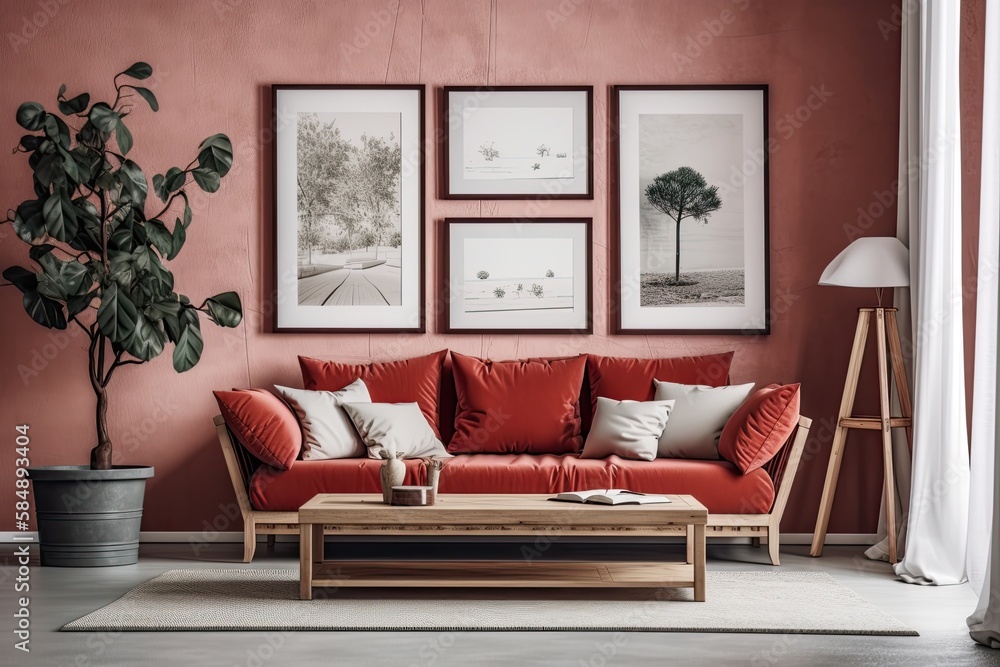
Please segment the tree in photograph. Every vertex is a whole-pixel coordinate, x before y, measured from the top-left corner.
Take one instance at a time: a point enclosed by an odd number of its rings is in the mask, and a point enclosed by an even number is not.
[[[499,299],[505,298],[504,297],[506,293],[505,290],[501,287],[496,287],[493,292],[495,297]]]
[[[490,142],[489,144],[483,143],[478,150],[483,156],[486,161],[492,161],[500,155],[499,151],[494,148],[494,142]]]
[[[376,245],[376,238],[373,232],[369,229],[363,229],[358,233],[357,238],[360,247],[363,247],[366,251]]]
[[[351,185],[354,189],[365,229],[370,234],[375,250],[375,258],[378,259],[378,246],[384,244],[392,231],[400,228],[399,193],[401,170],[401,148],[394,135],[390,134],[388,140],[378,137],[362,135],[361,144],[355,151],[351,165]]]
[[[484,270],[481,270],[477,272],[477,278],[481,280],[485,280],[489,278],[490,273]]]
[[[402,244],[402,236],[401,231],[397,230],[392,233],[389,237],[388,242],[388,246],[394,248],[400,248]]]
[[[327,242],[339,183],[344,175],[349,154],[349,146],[333,122],[326,123],[319,120],[316,114],[300,114],[297,133],[297,200],[299,221],[298,242],[300,250],[306,251],[308,264],[312,264],[312,249]]]
[[[545,276],[548,278],[552,278],[555,276],[554,272],[550,269],[545,271]]]
[[[551,154],[551,148],[545,145],[546,144],[542,144],[537,147],[536,152],[539,157],[543,158]]]
[[[540,298],[544,295],[544,288],[540,285],[536,283],[533,283],[530,289],[530,291],[535,297]]]
[[[676,225],[675,252],[675,282],[679,282],[680,264],[680,240],[681,221],[690,218],[699,221],[707,221],[711,214],[721,208],[722,202],[718,195],[718,186],[708,186],[704,177],[697,171],[689,167],[682,167],[676,170],[659,175],[644,191],[649,203],[672,219]]]

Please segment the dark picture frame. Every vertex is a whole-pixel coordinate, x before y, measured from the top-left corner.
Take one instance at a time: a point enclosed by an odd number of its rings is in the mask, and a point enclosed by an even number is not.
[[[766,335],[770,333],[769,186],[768,86],[764,84],[727,85],[616,85],[609,88],[610,268],[609,298],[612,334],[663,334]],[[703,193],[694,213],[709,215],[705,228],[712,227],[711,215],[729,205],[742,211],[742,264],[732,267],[737,261],[730,219],[729,237],[714,244],[731,260],[706,258],[713,246],[711,238],[703,236],[692,243],[702,245],[702,264],[719,263],[727,269],[695,268],[687,277],[679,255],[673,261],[664,258],[663,245],[685,251],[685,241],[675,242],[684,228],[673,227],[675,238],[668,243],[653,232],[655,215],[679,225],[687,225],[690,218],[678,212],[670,198],[680,182]],[[711,173],[732,173],[731,180],[721,179],[722,190],[713,201],[703,190],[717,185],[686,164],[698,160],[711,166]],[[699,134],[685,150],[684,126],[697,126]],[[652,265],[673,267],[674,276],[642,268]],[[673,161],[662,156],[684,154],[685,158]],[[678,224],[663,208],[681,217]],[[704,286],[693,284],[704,276]],[[739,115],[740,121],[724,116]],[[739,274],[742,285],[733,280]]]
[[[594,199],[593,174],[593,86],[447,86],[440,89],[438,121],[440,142],[438,195],[441,199],[550,200]],[[505,151],[488,138],[486,131],[500,133],[505,140],[518,142],[513,150],[517,155],[508,158]],[[539,133],[539,139],[525,134],[528,128]],[[572,169],[572,178],[563,177],[567,168]],[[469,163],[481,155],[483,163]],[[561,175],[544,178],[545,173]],[[480,147],[476,138],[481,136],[483,142]]]
[[[272,249],[273,295],[275,306],[270,329],[277,333],[425,333],[424,229],[425,225],[425,85],[271,84]],[[339,175],[335,178],[316,176],[313,182],[344,182],[358,191],[337,194],[346,209],[333,212],[329,194],[312,198],[326,202],[320,213],[312,212],[318,207],[285,188],[298,185],[300,165],[298,146],[322,145],[315,157],[322,160],[342,159],[343,165],[323,163],[315,171]],[[367,160],[366,165],[378,163],[386,178],[350,181],[351,160]],[[309,229],[310,242],[302,242],[306,219],[320,220],[325,229]],[[378,205],[359,203],[373,198],[359,196],[379,188]],[[302,262],[302,244],[309,247],[308,262]],[[304,143],[298,132],[313,132]],[[313,260],[316,251],[322,260]]]
[[[526,219],[514,218],[445,218],[441,222],[437,255],[441,305],[438,327],[442,333],[501,334],[593,334],[593,218],[575,217]],[[533,252],[509,252],[516,243],[534,244]],[[457,258],[452,250],[462,241],[463,253]],[[475,256],[488,259],[480,261],[469,259]]]

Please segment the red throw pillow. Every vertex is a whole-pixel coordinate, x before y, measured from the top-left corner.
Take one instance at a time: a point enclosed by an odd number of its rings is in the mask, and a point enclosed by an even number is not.
[[[283,470],[289,469],[297,458],[302,446],[301,428],[294,414],[283,401],[264,389],[235,390],[213,392],[227,426],[243,447],[264,463]]]
[[[438,426],[439,396],[443,363],[447,354],[447,349],[426,356],[402,360],[364,364],[351,364],[328,360],[323,360],[299,356],[299,360],[305,390],[338,391],[359,378],[365,382],[373,403],[405,403],[416,402],[430,425],[436,437],[441,438]]]
[[[704,385],[715,387],[728,384],[733,352],[715,354],[672,358],[624,358],[589,355],[587,365],[590,389],[590,412],[584,416],[585,425],[589,426],[591,416],[596,409],[597,399],[603,397],[618,400],[650,401],[654,399],[655,389],[653,379],[681,384]]]
[[[773,384],[756,391],[742,404],[727,422],[720,437],[719,448],[720,456],[734,464],[745,474],[763,466],[774,457],[791,435],[798,422],[800,406],[800,384],[781,385]]]
[[[560,454],[579,451],[582,445],[579,397],[586,365],[586,356],[554,360],[522,360],[497,362],[470,357],[452,352],[452,356],[458,406],[455,422],[455,431],[448,448],[453,453],[510,453],[514,452]]]

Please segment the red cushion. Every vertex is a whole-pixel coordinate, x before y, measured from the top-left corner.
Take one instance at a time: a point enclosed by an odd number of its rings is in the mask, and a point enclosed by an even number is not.
[[[299,356],[305,390],[337,391],[359,378],[366,383],[373,403],[401,403],[416,402],[433,430],[436,437],[441,437],[438,425],[438,413],[442,368],[448,350],[444,350],[425,356],[411,359],[363,364],[351,364]]]
[[[797,425],[800,406],[800,384],[780,385],[773,384],[759,390],[750,396],[737,410],[727,422],[720,437],[719,448],[720,456],[736,465],[744,473],[752,472],[766,464],[783,446]]]
[[[475,454],[458,456],[449,460],[441,474],[439,490],[443,493],[553,493],[598,488],[630,488],[641,492],[691,494],[714,513],[767,513],[774,499],[774,489],[769,476],[763,469],[744,475],[730,462],[659,459],[652,461],[631,461],[615,457],[581,460],[575,455]],[[269,511],[294,511],[318,493],[380,493],[379,461],[368,459],[335,459],[298,462],[291,470],[283,472],[261,466],[249,485],[251,501],[255,509]],[[418,460],[403,460],[407,467],[406,484],[425,483],[423,464]]]
[[[455,422],[455,433],[449,444],[449,451],[457,453],[499,453],[522,452],[558,454],[577,451],[582,447],[579,399],[586,363],[586,356],[551,360],[521,360],[496,362],[452,353],[458,407]]]
[[[733,352],[716,354],[673,358],[647,359],[643,358],[623,358],[589,355],[587,367],[591,386],[592,404],[596,408],[597,397],[603,397],[619,400],[629,400],[646,401],[653,400],[655,392],[654,379],[676,383],[705,385],[714,387],[727,385]]]
[[[759,469],[747,474],[741,474],[738,468],[728,461],[712,461],[658,458],[653,461],[624,460],[612,455],[606,460],[617,468],[614,478],[614,487],[636,490],[647,493],[689,494],[693,496],[712,513],[739,514],[762,514],[770,511],[775,493],[772,481],[766,471]]]
[[[265,464],[284,470],[291,468],[302,447],[301,429],[293,412],[280,399],[263,389],[249,389],[247,390],[219,391],[213,392],[227,426],[243,446]]]
[[[733,352],[715,354],[672,358],[649,359],[645,358],[624,358],[589,355],[587,365],[590,392],[590,405],[584,415],[584,427],[588,431],[599,396],[619,400],[649,401],[654,399],[655,389],[653,379],[683,384],[695,384],[711,386],[725,386],[728,382]]]
[[[556,493],[576,490],[613,488],[613,469],[602,459],[580,460],[577,455],[491,454],[458,455],[447,463],[441,475],[439,488],[442,493]]]
[[[325,493],[381,493],[380,468],[384,461],[366,458],[299,460],[291,470],[282,471],[262,466],[255,472],[251,480],[249,492],[252,506],[257,510],[270,511],[296,511],[316,494]],[[404,485],[422,485],[426,479],[422,459],[403,459],[406,469]]]

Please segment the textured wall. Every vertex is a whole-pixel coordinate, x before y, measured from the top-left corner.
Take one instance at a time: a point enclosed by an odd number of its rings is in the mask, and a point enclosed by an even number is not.
[[[0,146],[14,147],[20,134],[12,116],[19,103],[31,99],[52,105],[58,85],[108,95],[112,74],[140,58],[153,64],[160,113],[139,108],[129,123],[137,140],[133,153],[150,174],[191,159],[201,138],[222,130],[234,140],[236,165],[217,195],[199,199],[185,250],[173,263],[179,290],[197,298],[228,289],[239,290],[248,311],[244,326],[232,332],[206,326],[204,359],[194,371],[176,375],[167,354],[146,367],[125,367],[112,383],[112,428],[118,442],[118,462],[154,464],[158,472],[148,488],[144,530],[194,530],[217,518],[232,495],[211,424],[215,409],[210,389],[299,382],[295,353],[359,360],[412,356],[446,347],[471,355],[505,358],[589,351],[612,355],[667,356],[736,349],[733,381],[803,382],[803,412],[815,419],[816,429],[783,528],[811,532],[855,322],[854,308],[873,297],[853,290],[816,287],[821,268],[850,241],[849,228],[896,178],[899,35],[892,0],[647,0],[447,0],[299,1],[229,0],[197,1],[7,0],[2,19]],[[270,174],[267,139],[268,85],[274,82],[476,84],[593,84],[595,88],[595,200],[541,204],[541,214],[594,217],[595,335],[586,337],[496,336],[276,335],[265,333],[270,309]],[[606,149],[607,85],[618,83],[738,83],[770,83],[771,133],[779,142],[771,158],[771,276],[774,332],[770,337],[609,336],[607,304],[608,172]],[[94,438],[82,336],[55,336],[31,323],[21,309],[18,292],[0,289],[2,320],[0,430],[31,423],[33,464],[84,463]],[[846,456],[831,532],[874,531],[882,472],[877,451],[857,439]],[[529,202],[444,202],[433,199],[433,170],[429,168],[426,244],[428,280],[433,279],[435,222],[446,216],[515,216],[533,212]],[[0,187],[4,207],[12,207],[31,192],[24,156],[1,152]],[[25,254],[5,225],[0,232],[0,265],[21,261]],[[868,234],[891,234],[895,223],[893,201],[885,212],[862,224]],[[11,497],[13,456],[0,456],[0,495]],[[861,411],[877,409],[871,372],[858,400]],[[820,89],[833,93],[826,102],[809,108],[810,96]],[[437,108],[429,95],[428,132]],[[428,282],[428,312],[434,313],[433,290]],[[428,151],[429,167],[437,160],[433,144]]]

